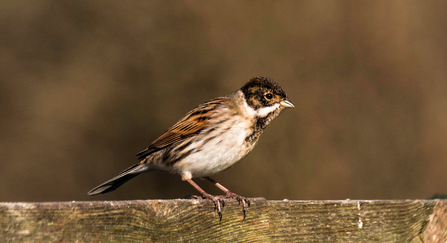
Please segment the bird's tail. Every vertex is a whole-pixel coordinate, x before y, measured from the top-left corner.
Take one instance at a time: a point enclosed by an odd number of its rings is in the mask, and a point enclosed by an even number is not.
[[[126,182],[142,173],[146,172],[150,170],[149,166],[145,164],[137,164],[130,167],[122,172],[118,175],[111,179],[94,188],[87,193],[91,196],[99,194],[103,194],[111,192]]]

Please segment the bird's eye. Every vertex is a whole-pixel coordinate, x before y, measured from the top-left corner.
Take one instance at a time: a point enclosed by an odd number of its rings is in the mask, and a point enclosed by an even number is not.
[[[269,100],[273,98],[273,95],[271,93],[267,93],[266,95],[265,93],[265,98]]]

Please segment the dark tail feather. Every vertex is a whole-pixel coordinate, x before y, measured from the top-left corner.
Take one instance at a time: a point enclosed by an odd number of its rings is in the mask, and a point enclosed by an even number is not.
[[[142,164],[137,164],[132,166],[113,178],[105,182],[89,191],[87,194],[91,196],[99,194],[103,194],[111,192],[122,185],[126,182],[142,173],[149,171],[148,165]]]

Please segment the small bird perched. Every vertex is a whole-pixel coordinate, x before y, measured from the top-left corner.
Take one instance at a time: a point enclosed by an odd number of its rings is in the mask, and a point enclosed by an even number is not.
[[[209,177],[210,176],[230,168],[251,151],[254,147],[265,128],[285,107],[294,107],[279,84],[267,77],[258,76],[251,79],[241,88],[229,95],[217,98],[200,105],[188,113],[144,150],[137,154],[139,162],[125,170],[115,177],[92,189],[87,195],[103,194],[111,192],[126,182],[142,173],[154,170],[163,170],[180,174],[183,180],[188,182],[201,193],[202,198],[212,200],[221,220],[222,216],[221,206],[224,206],[223,196],[214,196],[207,193],[198,186],[192,179],[197,177],[206,179],[214,184],[225,193],[225,197],[237,199],[243,205],[244,219],[247,213],[247,204],[250,204],[249,200],[230,191]]]

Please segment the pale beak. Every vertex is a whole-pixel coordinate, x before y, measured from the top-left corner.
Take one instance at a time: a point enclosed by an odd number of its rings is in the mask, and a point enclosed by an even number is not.
[[[288,98],[286,98],[286,99],[280,102],[280,105],[284,107],[288,107],[293,108],[294,106]]]

